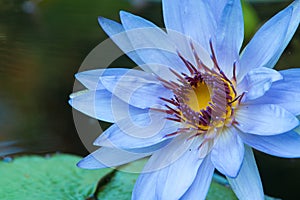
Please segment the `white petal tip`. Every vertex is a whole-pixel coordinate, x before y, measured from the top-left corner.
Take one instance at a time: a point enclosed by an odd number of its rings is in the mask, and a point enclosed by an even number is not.
[[[124,16],[132,15],[128,12],[123,10],[122,9],[119,13],[120,17],[122,18]]]

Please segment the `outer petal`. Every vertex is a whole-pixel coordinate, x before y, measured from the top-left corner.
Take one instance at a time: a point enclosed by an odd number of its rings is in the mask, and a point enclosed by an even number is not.
[[[90,90],[96,90],[105,89],[100,80],[100,77],[103,76],[121,76],[129,72],[132,69],[120,68],[110,68],[106,69],[99,69],[86,71],[80,72],[75,75],[77,80],[79,80],[84,86]]]
[[[265,95],[249,103],[254,104],[276,104],[284,108],[295,115],[300,115],[300,69],[290,69],[286,70],[280,71],[283,77],[283,80],[273,83],[269,91],[266,92]]]
[[[199,200],[203,199],[204,200],[208,191],[214,171],[214,167],[211,161],[209,156],[207,156],[203,161],[198,170],[197,175],[194,181],[187,191],[180,199],[181,200],[188,200],[195,199]]]
[[[160,97],[164,97],[168,98],[172,96],[173,93],[160,84],[157,80],[152,80],[145,76],[132,76],[129,74],[124,76],[117,76],[101,77],[100,79],[105,88],[112,92],[116,96],[126,102],[136,107],[143,108],[147,108],[152,107],[156,105],[162,105],[164,104]],[[150,76],[151,79],[154,76]]]
[[[217,141],[211,153],[211,158],[212,162],[218,171],[219,171],[227,176],[232,177],[236,177],[240,169],[244,156],[244,145],[241,139],[238,135],[236,130],[233,128],[224,128]]]
[[[102,168],[113,167],[125,164],[145,157],[151,155],[149,154],[140,154],[132,153],[118,149],[114,148],[110,148],[102,147],[97,150],[91,154],[81,160],[77,165],[78,167],[86,169],[97,169]]]
[[[149,113],[145,113],[134,117],[133,122],[130,122],[130,119],[124,119],[117,122],[117,124],[114,124],[98,137],[94,143],[94,145],[101,146],[121,148],[121,149],[133,152],[147,152],[154,151],[168,143],[170,138],[165,137],[166,135],[174,132],[178,130],[178,125],[168,120],[167,122],[162,114],[158,115],[152,117],[153,121],[146,126],[141,126],[141,124],[149,123],[150,118],[149,117]]]
[[[283,108],[279,106],[271,104],[262,104],[258,105],[246,105],[240,106],[236,113],[236,119],[237,123],[236,127],[240,129],[240,130],[244,132],[249,133],[260,135],[271,135],[280,134],[289,131],[294,128],[299,124],[298,119],[292,114]]]
[[[292,158],[296,158],[300,157],[300,136],[297,132],[293,131],[273,136],[259,136],[251,134],[244,133],[240,133],[240,137],[242,138],[245,143],[251,146],[256,149],[268,154],[281,157]]]
[[[209,52],[209,41],[215,32],[216,24],[214,18],[208,5],[206,1],[188,0],[183,1],[177,0],[163,0],[163,8],[164,20],[168,33],[172,35],[172,31],[169,31],[170,29],[176,31],[180,32],[186,36],[191,38],[206,49]]]
[[[149,68],[147,68],[143,61],[137,54],[134,50],[134,49],[127,36],[125,30],[122,25],[114,21],[101,17],[99,17],[98,20],[99,23],[102,28],[119,47],[122,51],[126,53],[136,64],[142,67],[145,71],[149,71]]]
[[[221,68],[228,77],[232,77],[233,67],[233,63],[239,59],[239,52],[243,41],[244,31],[243,16],[242,11],[241,4],[240,0],[229,0],[225,6],[221,16],[221,18],[217,26],[217,31],[216,29],[217,34],[215,35],[216,39],[216,54],[217,60]]]
[[[290,21],[289,26],[286,33],[284,40],[282,44],[276,53],[273,58],[268,64],[267,66],[272,68],[276,63],[280,57],[282,53],[285,49],[288,44],[295,33],[299,25],[300,19],[300,0],[296,0],[286,9],[292,8],[293,10],[293,12]]]
[[[101,120],[109,122],[113,122],[117,119],[122,119],[134,115],[141,114],[147,112],[147,110],[143,110],[129,105],[116,97],[106,90],[98,90],[96,91],[85,91],[73,94],[72,95],[70,101],[69,99],[69,104],[74,108],[83,113],[91,117]],[[114,104],[111,103],[113,98]]]
[[[277,81],[282,79],[282,75],[278,72],[274,70],[268,68],[262,67],[251,70],[244,78],[243,81],[239,84],[238,89],[238,90],[242,92],[246,92],[245,99],[246,97],[246,101],[248,100],[255,99],[264,95],[266,91],[268,91],[270,88],[273,82]]]
[[[264,66],[267,67],[274,67],[269,64],[274,63],[274,59],[277,55],[278,50],[282,48],[283,42],[285,40],[287,32],[290,22],[292,14],[293,9],[290,7],[282,11],[272,18],[262,26],[249,43],[245,48],[241,56],[240,63],[240,68],[238,72],[238,81],[242,79],[251,69]]]
[[[172,68],[180,72],[184,72],[188,73],[188,71],[179,57],[177,53],[177,49],[175,45],[171,42],[167,34],[152,23],[142,18],[123,11],[121,11],[120,14],[121,20],[124,27],[127,35],[134,49],[141,58],[154,73],[161,75],[160,71],[162,67],[163,68]],[[169,74],[171,77],[172,73]]]
[[[178,136],[170,144],[161,150],[155,153],[149,160],[144,169],[146,171],[153,171],[149,173],[142,173],[138,179],[135,185],[132,198],[133,200],[138,199],[156,199],[177,200],[186,192],[193,182],[196,176],[199,167],[202,162],[199,158],[197,149],[197,145],[189,147],[189,145],[182,144],[183,140]],[[183,148],[180,146],[178,146],[178,142],[185,146],[190,148],[192,150],[185,149],[181,149],[178,156],[178,147]],[[161,168],[159,167],[165,166],[165,167]],[[172,159],[177,158],[174,160]]]
[[[254,156],[251,148],[247,146],[245,146],[245,155],[243,163],[240,171],[237,177],[235,178],[227,178],[233,190],[239,199],[248,200],[264,200],[264,196],[263,189],[258,170],[256,164]]]

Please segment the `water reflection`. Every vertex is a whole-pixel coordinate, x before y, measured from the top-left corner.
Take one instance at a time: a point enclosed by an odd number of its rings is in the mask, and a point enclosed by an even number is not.
[[[25,151],[20,147],[18,147],[18,145],[17,141],[6,141],[4,142],[0,142],[0,157],[4,157],[8,155],[14,154]]]

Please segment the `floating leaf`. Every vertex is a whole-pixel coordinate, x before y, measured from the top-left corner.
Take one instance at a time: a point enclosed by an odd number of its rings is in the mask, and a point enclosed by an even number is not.
[[[62,154],[58,154],[50,157],[32,156],[25,156],[14,159],[10,162],[4,161],[0,162],[0,172],[1,176],[0,183],[0,200],[15,200],[19,199],[26,200],[36,200],[40,199],[47,200],[59,199],[78,200],[83,200],[90,196],[94,191],[98,180],[108,173],[112,171],[112,169],[95,170],[83,170],[76,167],[76,163],[82,158],[75,156]]]
[[[0,171],[1,175],[0,184],[0,199],[11,200],[21,199],[24,200],[33,200],[37,199],[50,200],[62,200],[66,199],[71,200],[110,200],[114,199],[123,200],[130,200],[133,187],[138,176],[138,173],[128,173],[131,172],[136,172],[140,171],[145,163],[145,160],[138,161],[120,168],[120,170],[109,169],[91,170],[85,170],[76,167],[76,163],[81,159],[80,157],[66,154],[56,154],[48,157],[34,156],[25,156],[12,159],[3,159],[0,163]],[[218,175],[214,175],[212,183],[206,199],[209,200],[237,200],[226,179]],[[94,193],[98,198],[93,197]],[[267,199],[272,200],[272,198]]]

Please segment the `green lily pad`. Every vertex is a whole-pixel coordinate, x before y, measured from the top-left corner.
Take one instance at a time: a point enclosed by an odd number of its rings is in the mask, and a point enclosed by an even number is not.
[[[26,200],[37,200],[41,199],[46,200],[60,199],[77,200],[81,200],[85,199],[92,194],[97,184],[97,181],[108,173],[112,171],[112,169],[95,170],[94,171],[84,170],[77,168],[76,164],[81,158],[77,156],[62,154],[57,154],[50,157],[30,156],[18,157],[10,162],[4,161],[0,162],[0,172],[1,176],[0,181],[0,199],[7,200],[15,200],[19,199]]]
[[[109,169],[91,170],[85,170],[76,167],[76,164],[81,158],[77,156],[65,154],[56,154],[54,155],[45,157],[39,156],[28,156],[18,157],[14,159],[3,159],[0,163],[0,172],[1,176],[0,183],[0,199],[11,200],[21,199],[24,200],[33,200],[37,199],[50,200],[56,199],[80,200],[97,200],[95,199],[108,200],[116,199],[121,200],[130,200],[131,196],[131,192],[138,177],[138,173],[128,173],[130,172],[141,170],[145,160],[138,161],[120,168],[120,170]],[[207,197],[208,200],[228,200],[237,199],[224,178],[215,174]],[[94,193],[97,198],[93,197]]]

